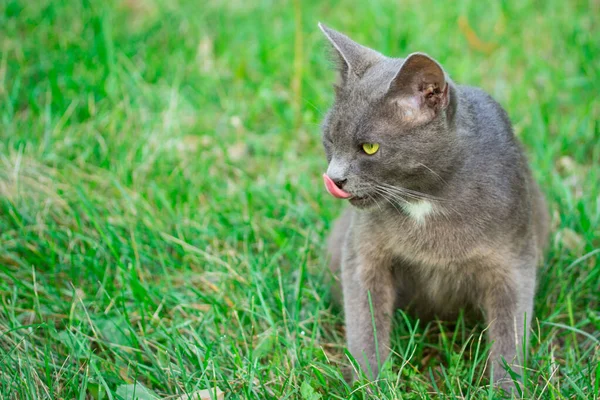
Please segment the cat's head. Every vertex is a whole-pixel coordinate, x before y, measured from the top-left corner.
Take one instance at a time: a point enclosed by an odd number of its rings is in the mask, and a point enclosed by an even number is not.
[[[455,99],[455,89],[438,62],[423,53],[413,53],[404,59],[388,58],[375,51],[356,43],[344,35],[319,24],[320,28],[333,46],[338,72],[338,79],[335,85],[335,102],[323,122],[323,142],[329,165],[324,178],[328,189],[335,197],[348,198],[353,205],[363,208],[386,202],[384,198],[404,190],[431,194],[440,186],[452,168],[454,140],[453,115]]]

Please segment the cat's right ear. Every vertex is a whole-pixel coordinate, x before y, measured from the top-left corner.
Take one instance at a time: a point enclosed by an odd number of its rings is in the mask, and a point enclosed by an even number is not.
[[[393,80],[390,82],[387,95],[399,109],[406,121],[418,124],[427,122],[434,118],[437,114],[448,107],[450,99],[448,80],[444,71],[440,64],[428,55],[421,53],[413,53],[406,58]]]
[[[348,37],[319,23],[318,26],[332,45],[334,50],[334,55],[339,75],[338,83],[345,83],[353,77],[360,78],[365,71],[379,59],[381,58],[381,54],[373,50],[359,44],[355,42]]]

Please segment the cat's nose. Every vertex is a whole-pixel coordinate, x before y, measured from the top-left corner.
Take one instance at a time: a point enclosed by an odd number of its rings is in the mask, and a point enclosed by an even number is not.
[[[332,179],[335,184],[339,189],[343,189],[344,184],[347,182],[347,179]]]
[[[330,162],[328,166],[326,174],[332,182],[338,189],[342,189],[344,185],[347,181],[346,177],[348,176],[347,171],[347,164],[338,158],[334,158]]]

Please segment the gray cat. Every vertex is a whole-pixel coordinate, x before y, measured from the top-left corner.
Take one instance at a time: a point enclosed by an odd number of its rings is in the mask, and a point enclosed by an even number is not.
[[[529,170],[523,150],[514,135],[506,112],[482,89],[454,84],[435,59],[421,53],[414,53],[404,58],[390,58],[354,42],[343,34],[319,25],[333,46],[338,65],[339,79],[335,86],[335,102],[323,121],[323,141],[328,163],[327,173],[323,175],[328,191],[336,197],[348,200],[351,205],[335,223],[329,242],[331,269],[341,275],[348,348],[365,372],[377,375],[390,350],[391,318],[396,308],[403,308],[422,318],[455,318],[460,309],[482,311],[488,325],[494,381],[505,388],[511,387],[503,359],[518,373],[520,369],[523,336],[531,320],[537,268],[548,237],[548,217],[545,201]]]

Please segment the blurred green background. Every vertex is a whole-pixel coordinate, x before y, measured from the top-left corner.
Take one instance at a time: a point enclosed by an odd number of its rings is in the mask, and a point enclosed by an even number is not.
[[[327,44],[317,27],[318,20],[385,54],[398,57],[420,50],[438,59],[456,82],[484,87],[507,109],[550,204],[553,220],[552,247],[540,272],[535,325],[523,388],[525,398],[598,398],[600,381],[600,227],[600,61],[600,1],[586,1],[333,1],[164,1],[160,0],[58,1],[0,0],[0,390],[1,398],[127,399],[172,398],[217,387],[228,398],[306,398],[499,398],[483,372],[488,351],[482,326],[434,323],[425,326],[399,312],[392,362],[377,383],[344,384],[340,369],[350,364],[344,349],[343,317],[330,306],[324,245],[327,229],[343,205],[326,195],[319,177],[327,166],[320,143],[319,122],[332,100],[332,80]]]

